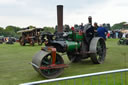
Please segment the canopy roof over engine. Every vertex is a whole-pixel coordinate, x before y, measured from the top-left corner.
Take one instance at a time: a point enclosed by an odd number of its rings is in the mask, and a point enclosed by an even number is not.
[[[128,30],[121,30],[122,33],[128,33]]]
[[[30,32],[36,30],[42,30],[42,28],[32,28],[30,29],[26,29],[18,31],[17,33]]]

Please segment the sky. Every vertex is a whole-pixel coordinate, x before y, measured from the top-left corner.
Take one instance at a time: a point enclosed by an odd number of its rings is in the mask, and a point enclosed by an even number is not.
[[[128,0],[0,0],[0,27],[5,27],[9,25],[11,25],[21,27],[26,27],[32,25],[38,27],[50,26],[55,27],[55,26],[57,23],[57,13],[56,6],[59,5],[63,5],[63,24],[67,24],[71,26],[72,26],[75,24],[79,24],[84,23],[84,24],[88,23],[88,16],[92,16],[92,19],[93,23],[96,22],[99,24],[106,23],[110,23],[111,26],[116,23],[119,23],[124,21],[128,22]]]

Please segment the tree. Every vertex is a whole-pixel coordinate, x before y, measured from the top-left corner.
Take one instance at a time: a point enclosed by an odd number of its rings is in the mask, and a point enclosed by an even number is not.
[[[66,24],[63,26],[63,32],[67,32],[71,31],[70,26]],[[57,32],[57,28],[58,26],[56,24],[55,29],[56,33]]]
[[[7,26],[4,31],[4,36],[7,37],[19,37],[19,35],[17,33],[18,30],[19,32],[20,28],[19,27],[13,26]]]
[[[125,28],[123,29],[128,29],[128,26],[124,26],[124,24],[127,22],[120,22],[122,23],[117,23],[113,25],[111,29],[113,30],[120,29]]]
[[[103,26],[104,27],[108,29],[109,30],[111,30],[111,27],[109,23],[105,24],[107,23],[104,23]]]
[[[0,27],[0,36],[3,36],[4,30],[4,28]]]
[[[30,24],[29,29],[35,28],[37,27],[31,25]]]
[[[44,31],[45,32],[49,32],[54,33],[55,31],[56,30],[52,27],[43,27]]]

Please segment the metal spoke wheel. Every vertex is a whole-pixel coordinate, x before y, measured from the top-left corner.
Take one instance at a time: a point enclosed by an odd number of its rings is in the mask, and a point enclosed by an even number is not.
[[[20,38],[20,42],[19,40],[21,46],[25,46],[25,39],[24,38]]]
[[[91,41],[91,44],[92,46],[90,46],[90,50],[92,53],[90,54],[90,56],[93,63],[95,63],[95,64],[100,64],[103,63],[105,59],[105,56],[106,56],[106,45],[104,39],[101,38],[96,38]],[[94,42],[96,42],[94,43]],[[92,46],[93,46],[93,47]],[[92,48],[91,48],[92,47]]]
[[[43,51],[39,51],[41,52],[37,53],[33,59],[32,63],[33,63],[39,66],[40,67],[44,67],[42,66],[46,67],[52,64],[52,58],[51,53],[47,53]],[[60,68],[46,69],[41,69],[37,68],[34,66],[33,66],[36,71],[40,73],[43,77],[48,78],[53,78],[57,77],[63,73],[64,69],[65,68]],[[62,58],[59,54],[56,54],[56,59],[55,64],[64,64],[64,62]]]
[[[48,78],[54,78],[58,76],[63,72],[64,68],[59,68],[57,69],[53,69],[41,70],[42,75]],[[49,54],[45,56],[42,60],[41,66],[42,65],[43,66],[47,66],[52,64],[52,58],[51,54]],[[60,58],[62,57],[57,54],[56,56],[56,60],[55,64],[64,64],[64,62],[62,58]]]
[[[40,37],[38,40],[38,45],[42,45],[42,41]]]
[[[35,44],[34,39],[31,39],[30,41],[30,45],[33,46],[34,46],[34,42]]]

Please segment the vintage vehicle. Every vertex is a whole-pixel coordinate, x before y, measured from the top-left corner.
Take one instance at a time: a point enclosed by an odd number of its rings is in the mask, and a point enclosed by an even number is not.
[[[53,78],[57,77],[63,73],[64,69],[64,68],[68,66],[67,64],[64,64],[64,61],[61,54],[66,53],[67,55],[67,56],[71,62],[78,62],[82,60],[83,59],[91,58],[92,62],[96,64],[101,64],[104,62],[106,55],[106,46],[105,41],[103,38],[99,37],[95,37],[93,33],[92,18],[90,17],[88,18],[89,22],[90,23],[85,25],[83,30],[76,30],[78,31],[73,30],[70,32],[63,32],[63,6],[58,4],[57,9],[58,25],[56,34],[51,34],[47,33],[46,35],[47,39],[46,37],[44,44],[45,42],[45,47],[42,47],[40,51],[34,56],[31,63],[34,69],[38,72],[43,76],[46,78]]]
[[[42,43],[41,34],[40,36],[42,28],[31,28],[31,30],[28,26],[28,28],[26,28],[17,32],[17,33],[21,33],[22,35],[19,40],[19,42],[21,46],[25,46],[26,43],[28,43],[32,46],[34,46],[35,43],[38,43],[38,45],[42,45]]]
[[[128,30],[121,30],[122,35],[122,39],[121,37],[120,40],[116,43],[119,45],[128,45]],[[125,24],[125,27],[127,25],[128,27],[128,24]]]
[[[15,40],[14,37],[5,37],[5,43],[8,44],[14,44]]]
[[[119,45],[128,45],[128,38],[122,38],[116,43]]]

